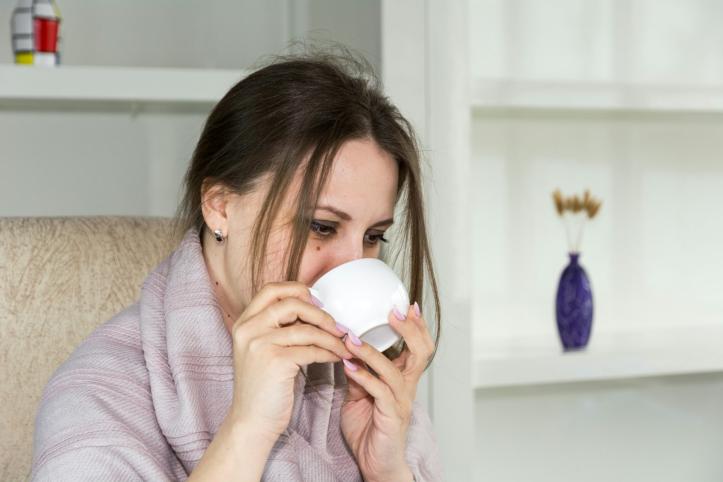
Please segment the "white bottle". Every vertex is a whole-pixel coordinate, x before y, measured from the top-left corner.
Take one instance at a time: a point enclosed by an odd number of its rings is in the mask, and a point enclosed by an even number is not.
[[[34,43],[33,24],[33,13],[32,15],[33,0],[19,0],[17,5],[12,14],[11,21],[11,42],[13,50],[15,63],[28,65],[33,64]]]

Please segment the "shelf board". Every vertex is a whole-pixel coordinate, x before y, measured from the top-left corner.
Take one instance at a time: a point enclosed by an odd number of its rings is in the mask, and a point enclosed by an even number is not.
[[[472,110],[478,112],[492,111],[529,110],[625,112],[649,112],[653,113],[680,112],[723,113],[723,88],[711,86],[691,86],[624,84],[585,82],[506,81],[500,80],[474,79],[471,84]]]
[[[77,66],[41,67],[0,64],[0,103],[15,105],[61,102],[88,103],[118,103],[185,104],[206,105],[216,103],[231,87],[248,73],[241,70],[113,67]]]
[[[710,325],[701,326],[659,328],[643,331],[620,333],[593,333],[585,351],[563,352],[556,333],[549,336],[525,337],[500,340],[477,340],[474,347],[473,381],[477,389],[517,386],[609,380],[658,376],[718,372],[723,371],[723,325]]]

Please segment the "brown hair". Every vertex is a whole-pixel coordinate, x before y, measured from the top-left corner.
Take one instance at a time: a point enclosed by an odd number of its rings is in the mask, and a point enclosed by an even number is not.
[[[308,158],[296,203],[297,208],[285,262],[287,280],[296,280],[308,237],[312,213],[307,209],[316,205],[337,151],[344,142],[355,139],[372,139],[397,162],[399,170],[397,200],[403,203],[402,221],[392,267],[403,251],[402,278],[409,290],[410,298],[422,305],[425,268],[429,278],[435,309],[435,349],[425,368],[431,363],[439,343],[441,310],[425,223],[419,150],[412,126],[382,92],[381,84],[368,60],[337,44],[333,49],[306,48],[304,52],[274,57],[271,63],[255,71],[234,85],[215,106],[207,119],[185,177],[185,194],[176,214],[175,235],[180,239],[189,228],[196,228],[201,235],[206,228],[201,208],[202,194],[208,186],[218,184],[239,196],[252,191],[264,177],[270,176],[270,188],[256,219],[252,235],[252,294],[258,293],[270,231],[290,182],[304,160]],[[394,358],[404,349],[401,343],[384,352],[387,357]],[[384,248],[380,257],[386,262],[391,262]]]

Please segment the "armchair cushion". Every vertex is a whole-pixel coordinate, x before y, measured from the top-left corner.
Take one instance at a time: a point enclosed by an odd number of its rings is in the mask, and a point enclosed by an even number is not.
[[[29,478],[32,450],[33,421],[43,388],[52,373],[93,329],[136,300],[145,276],[175,248],[170,218],[99,216],[94,217],[20,218],[0,218],[0,368],[3,385],[0,391],[0,445],[0,480],[20,480]]]

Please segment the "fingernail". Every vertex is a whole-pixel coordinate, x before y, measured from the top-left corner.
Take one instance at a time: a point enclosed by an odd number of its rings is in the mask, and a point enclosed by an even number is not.
[[[413,306],[414,306],[414,311],[417,317],[420,317],[421,315],[421,311],[419,306],[416,300]]]
[[[402,321],[406,319],[406,316],[401,313],[396,307],[393,307],[393,313],[396,318],[400,321]]]
[[[311,295],[311,300],[314,305],[320,308],[321,308],[324,306],[322,302],[312,294]]]
[[[346,334],[347,332],[348,334],[348,329],[344,326],[338,323],[336,323],[336,328],[340,331]]]
[[[362,344],[361,340],[352,332],[350,331],[349,330],[348,335],[354,345],[359,346],[363,345]]]
[[[348,360],[344,359],[342,359],[343,362],[347,367],[348,368],[353,371],[356,371],[358,368],[354,363]]]

